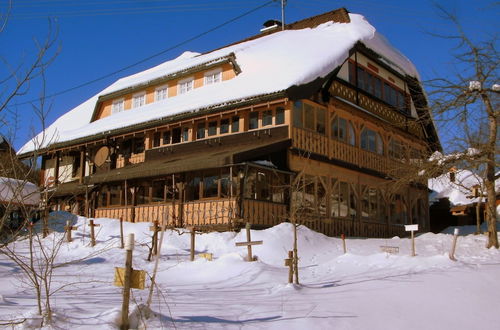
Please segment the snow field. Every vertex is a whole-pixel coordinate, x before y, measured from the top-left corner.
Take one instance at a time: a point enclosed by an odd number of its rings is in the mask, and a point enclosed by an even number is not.
[[[145,303],[149,290],[132,290],[131,325],[149,328],[206,329],[242,328],[249,329],[449,329],[495,328],[500,322],[498,293],[500,289],[500,252],[494,249],[485,249],[486,239],[484,235],[459,236],[455,263],[448,258],[453,236],[449,234],[423,234],[416,237],[416,257],[410,257],[411,244],[408,238],[377,239],[347,238],[348,254],[343,254],[341,239],[324,236],[301,225],[298,231],[300,285],[288,285],[284,260],[293,243],[292,224],[284,223],[266,230],[252,230],[252,240],[264,240],[263,245],[252,246],[258,261],[250,263],[245,261],[247,248],[235,246],[235,242],[246,241],[245,232],[196,234],[196,253],[208,252],[214,254],[214,262],[198,258],[193,262],[189,261],[190,235],[167,230],[163,243],[156,290],[151,308],[155,315],[147,320],[141,320],[138,305]],[[78,228],[73,234],[74,242],[63,244],[58,255],[52,289],[57,291],[52,298],[55,314],[53,327],[64,329],[116,329],[119,323],[121,306],[121,288],[113,286],[114,267],[124,267],[125,251],[119,248],[119,221],[111,219],[96,219],[97,246],[90,248],[88,219],[61,213],[54,214],[54,231],[43,243],[48,244],[64,235],[62,227],[66,219],[71,219]],[[36,304],[32,290],[22,280],[22,271],[10,261],[0,254],[0,274],[2,281],[0,288],[0,320],[27,318],[26,322],[17,328],[30,328],[37,325]],[[133,263],[134,269],[142,269],[151,274],[155,263],[146,261],[151,240],[150,223],[124,223],[125,234],[134,233],[136,240]],[[388,254],[380,251],[380,245],[399,247],[399,254]],[[26,239],[15,242],[15,247],[21,254],[27,250]]]

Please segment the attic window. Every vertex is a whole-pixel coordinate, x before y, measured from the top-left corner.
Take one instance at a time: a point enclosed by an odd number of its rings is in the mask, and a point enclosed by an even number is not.
[[[183,94],[188,92],[192,90],[194,87],[194,79],[192,77],[179,81],[178,86],[178,92],[179,94]]]
[[[219,69],[213,70],[206,73],[204,79],[204,83],[205,85],[209,85],[217,83],[222,81],[222,71],[219,67]]]
[[[140,93],[133,95],[132,106],[134,108],[142,107],[141,106],[145,105],[146,101],[146,96],[145,92]]]
[[[119,113],[117,112],[122,112],[124,109],[124,100],[122,97],[121,99],[115,100],[114,100],[112,104],[112,108],[111,110],[112,114]]]
[[[157,87],[155,90],[155,101],[158,101],[166,99],[168,96],[168,85],[164,85],[164,86]]]

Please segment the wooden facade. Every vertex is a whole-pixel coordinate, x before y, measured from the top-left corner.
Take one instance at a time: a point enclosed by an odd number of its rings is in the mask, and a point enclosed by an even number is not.
[[[43,154],[42,184],[56,186],[52,199],[56,208],[69,204],[80,213],[94,217],[122,218],[127,221],[146,222],[161,220],[166,216],[170,224],[176,226],[240,224],[247,221],[258,227],[267,227],[293,219],[315,230],[331,235],[386,237],[404,234],[403,224],[417,223],[426,231],[429,227],[427,189],[418,183],[394,188],[391,183],[405,172],[406,168],[429,154],[439,143],[434,131],[419,120],[425,112],[417,82],[393,70],[362,45],[356,45],[345,62],[321,82],[295,86],[287,91],[217,108],[171,116],[155,122],[138,125],[125,131],[119,129],[102,136],[55,145]],[[156,102],[164,96],[174,97],[190,88],[203,88],[202,77],[208,83],[233,79],[240,73],[236,58],[229,56],[217,64],[193,68],[142,85],[101,96],[95,107],[93,120],[100,120],[116,111],[127,111],[135,104]],[[328,15],[307,22],[313,26],[327,19]]]

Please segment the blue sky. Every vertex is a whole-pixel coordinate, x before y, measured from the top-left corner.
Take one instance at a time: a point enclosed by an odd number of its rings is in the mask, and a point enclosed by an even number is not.
[[[57,57],[46,72],[46,94],[51,95],[94,80],[168,49],[239,15],[270,1],[264,0],[90,0],[86,1],[70,0],[13,0],[9,21],[0,35],[0,57],[14,67],[30,61],[35,53],[34,39],[44,40],[48,30],[48,17],[53,18],[58,32],[56,44],[60,49]],[[356,0],[344,1],[320,0],[287,0],[286,21],[291,22],[341,7],[345,7],[351,12],[362,14],[397,48],[413,61],[424,80],[449,74],[453,70],[461,68],[454,65],[451,53],[453,42],[437,38],[428,33],[449,34],[455,31],[451,24],[441,19],[431,0],[391,0],[383,1]],[[269,19],[280,19],[281,13],[279,2],[274,2],[213,32],[114,75],[50,99],[51,109],[46,120],[49,125],[58,117],[95,94],[119,78],[148,68],[175,57],[186,50],[205,52],[258,33],[263,22]],[[438,2],[449,11],[456,13],[468,35],[477,40],[487,38],[495,32],[500,14],[499,5],[491,1],[442,0]],[[29,92],[10,103],[21,105],[10,108],[18,113],[18,125],[0,126],[0,132],[6,135],[15,130],[14,146],[18,148],[41,129],[39,120],[32,115],[31,105],[24,103],[40,95],[42,85],[36,81],[31,84]],[[1,0],[0,11],[5,14],[7,0]],[[6,74],[6,66],[0,64],[0,78]]]

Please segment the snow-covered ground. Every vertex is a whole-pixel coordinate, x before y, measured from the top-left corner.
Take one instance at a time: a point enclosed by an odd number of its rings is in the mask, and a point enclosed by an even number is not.
[[[410,240],[405,238],[377,239],[346,238],[348,254],[343,254],[341,239],[327,237],[303,227],[299,227],[300,285],[288,285],[284,259],[292,248],[293,234],[291,224],[284,223],[270,229],[251,232],[253,240],[263,240],[263,245],[252,248],[259,261],[245,262],[246,247],[235,247],[235,242],[246,240],[245,233],[210,233],[196,236],[196,253],[213,252],[214,261],[198,258],[193,262],[189,261],[190,236],[166,231],[157,281],[160,289],[154,293],[152,308],[156,315],[145,321],[145,328],[210,329],[232,328],[262,329],[493,329],[500,326],[500,254],[498,250],[485,248],[486,239],[484,235],[459,236],[455,262],[448,258],[453,236],[449,234],[421,234],[416,239],[417,257],[410,257]],[[97,219],[97,246],[89,248],[88,219],[75,218],[74,242],[62,244],[57,262],[81,260],[55,269],[52,303],[55,314],[53,329],[116,329],[119,321],[122,299],[121,289],[113,285],[114,267],[124,267],[125,251],[119,248],[119,222],[109,219]],[[26,325],[37,308],[32,289],[26,285],[19,267],[0,254],[0,321],[28,318]],[[125,232],[136,234],[133,267],[152,273],[154,262],[146,262],[150,240],[149,223],[133,224],[125,223]],[[131,313],[137,304],[146,303],[148,294],[147,290],[132,290]],[[380,251],[381,245],[399,247],[399,254],[388,254]],[[60,228],[44,240],[47,244],[62,235]],[[20,253],[27,250],[27,245],[25,239],[14,244]],[[465,235],[472,230],[461,228]]]

